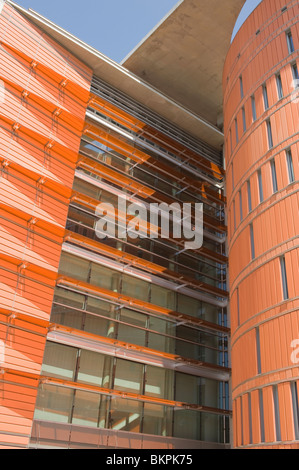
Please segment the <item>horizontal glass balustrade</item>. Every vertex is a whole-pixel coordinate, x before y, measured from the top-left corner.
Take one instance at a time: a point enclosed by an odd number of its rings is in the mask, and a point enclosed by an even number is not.
[[[39,387],[34,418],[38,420],[63,423],[117,431],[123,431],[167,437],[172,437],[218,443],[229,443],[229,417],[200,411],[178,409],[174,407],[150,403],[78,390],[73,390],[59,386],[43,384]]]
[[[130,309],[122,308],[109,302],[86,296],[61,288],[56,288],[51,317],[51,322],[57,324],[73,328],[104,337],[120,341],[187,358],[227,367],[228,341],[227,335],[219,333],[209,333],[201,329],[182,325],[178,326],[176,322],[143,313]],[[185,302],[181,295],[180,303]]]
[[[169,370],[103,355],[98,353],[47,341],[41,375],[54,378],[74,384],[75,390],[56,385],[40,384],[35,414],[35,419],[77,424],[103,428],[160,435],[222,442],[224,429],[227,424],[227,417],[221,415],[221,410],[226,409],[225,384],[214,380],[192,376]],[[175,403],[168,406],[155,402],[149,403],[151,398],[200,405],[215,409],[215,414],[175,407]],[[101,393],[76,389],[76,383],[88,386],[134,394],[133,399],[122,398],[116,394],[106,395],[104,389]],[[149,397],[148,402],[142,397]],[[187,421],[181,421],[183,417]]]
[[[210,201],[206,195],[201,195],[189,189],[191,187],[183,181],[182,182],[168,172],[161,172],[162,170],[158,170],[156,166],[148,166],[144,167],[140,162],[137,166],[135,162],[95,140],[84,136],[81,142],[80,150],[82,154],[92,158],[93,161],[97,160],[128,176],[132,177],[137,182],[144,184],[166,196],[171,197],[175,200],[182,202],[191,202],[189,201],[202,202],[204,205],[204,212],[211,217],[215,218],[215,222],[224,220],[224,203],[222,204]],[[194,185],[199,188],[199,183],[194,181]],[[184,173],[180,178],[184,181]],[[215,190],[217,194],[217,188]]]
[[[150,283],[146,280],[140,279],[79,257],[63,252],[61,258],[59,270],[59,274],[74,278],[84,282],[131,297],[174,311],[179,311],[186,315],[199,316],[207,321],[218,324],[219,320],[219,313],[220,307],[185,296],[186,300],[185,305],[179,301],[181,295],[176,291]],[[192,302],[199,306],[197,310],[192,307]]]
[[[152,128],[157,130],[166,136],[194,151],[212,161],[214,161],[218,164],[222,165],[222,157],[221,153],[206,143],[190,135],[162,117],[113,87],[97,77],[93,77],[91,91],[97,96],[114,105],[119,109],[124,111],[135,118],[146,124]]]
[[[194,252],[186,252],[178,246],[170,245],[167,240],[150,239],[150,238],[125,239],[109,238],[99,239],[95,232],[95,227],[98,219],[91,213],[72,204],[69,209],[68,220],[67,219],[66,229],[124,252],[142,259],[147,260],[172,271],[184,275],[197,281],[201,281],[215,287],[226,290],[226,265],[214,262],[201,256]],[[204,242],[204,247],[210,250],[210,245]]]

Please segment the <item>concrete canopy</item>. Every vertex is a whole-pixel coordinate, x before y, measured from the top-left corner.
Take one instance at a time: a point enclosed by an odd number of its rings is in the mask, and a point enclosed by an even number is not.
[[[188,109],[212,124],[221,126],[222,106],[222,77],[224,62],[229,48],[234,25],[246,0],[182,0],[170,13],[122,62],[126,68]]]

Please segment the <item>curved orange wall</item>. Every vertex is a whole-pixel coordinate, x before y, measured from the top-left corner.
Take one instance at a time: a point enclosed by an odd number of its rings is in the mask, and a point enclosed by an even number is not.
[[[299,285],[298,272],[299,196],[298,189],[299,169],[298,162],[299,100],[293,87],[293,64],[299,69],[298,51],[299,45],[299,1],[275,0],[263,0],[242,27],[232,44],[226,60],[223,79],[224,102],[225,149],[227,173],[229,268],[231,306],[232,346],[232,383],[234,447],[274,448],[299,447],[298,425],[296,401],[299,395],[299,363],[294,341],[299,338]],[[295,181],[290,181],[286,151],[291,150]],[[284,296],[281,263],[283,256],[285,261],[288,295]],[[273,189],[271,163],[274,158],[277,178],[277,192]],[[262,86],[265,82],[268,91],[269,109],[264,108]],[[284,97],[278,97],[276,76],[280,72]],[[273,147],[268,146],[267,119],[272,125]],[[294,53],[288,49],[286,32],[290,30],[293,38]],[[259,169],[262,177],[263,201],[259,198],[258,174]],[[252,98],[254,94],[256,108],[256,121],[252,117]],[[248,181],[250,182],[252,206],[250,211],[248,199]],[[251,227],[254,239],[254,258],[252,258]],[[238,142],[236,138],[235,119],[237,118]],[[243,83],[243,98],[241,94],[240,75]],[[243,112],[246,120],[246,129],[243,128]]]
[[[9,5],[5,3],[0,15],[0,35],[1,39],[0,58],[0,448],[27,448],[30,439],[38,385],[46,340],[68,209],[91,82],[91,71],[79,61],[18,13]]]

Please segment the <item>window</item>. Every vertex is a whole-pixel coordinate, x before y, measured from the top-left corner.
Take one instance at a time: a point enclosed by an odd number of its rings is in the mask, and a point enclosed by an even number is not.
[[[288,171],[289,178],[289,182],[291,183],[295,181],[294,172],[292,156],[291,150],[287,150],[286,155]]]
[[[235,129],[236,139],[236,143],[240,142],[239,141],[238,129],[238,125],[237,118],[235,120]]]
[[[252,115],[253,121],[256,121],[257,118],[256,107],[255,97],[253,96],[251,97],[252,111]]]
[[[264,107],[266,111],[269,107],[269,103],[268,98],[267,88],[265,84],[263,86],[263,91]]]
[[[252,423],[252,410],[251,397],[251,393],[248,393],[248,408],[249,426],[249,443],[252,444],[253,440]]]
[[[253,226],[254,225],[250,224],[250,236],[251,250],[251,254],[252,260],[255,259],[255,252],[254,235]]]
[[[273,191],[275,194],[278,190],[277,178],[276,169],[275,160],[273,159],[270,164],[271,165],[272,183]]]
[[[275,423],[276,437],[276,441],[281,441],[281,429],[280,422],[279,403],[278,390],[277,386],[273,386],[272,388],[273,396],[274,409]]]
[[[245,98],[244,97],[244,92],[243,81],[242,76],[239,77],[240,89],[241,99]]]
[[[242,111],[243,127],[243,131],[246,132],[246,118],[245,109],[243,106]]]
[[[273,142],[272,129],[270,120],[267,120],[266,125],[267,125],[267,129],[268,143],[269,149],[273,148]]]
[[[243,214],[242,199],[242,194],[240,189],[239,194],[239,198],[240,214],[240,220],[242,223],[243,218]]]
[[[283,97],[283,90],[281,76],[279,73],[276,77],[277,91],[278,95],[278,99],[282,99]]]
[[[298,68],[296,63],[292,64],[292,70],[293,78],[295,82],[294,84],[294,88],[298,88],[299,86],[299,75]]]
[[[283,299],[286,300],[289,298],[288,287],[287,279],[286,268],[285,258],[283,255],[280,259],[281,271],[282,282],[283,294]]]
[[[258,178],[259,194],[260,203],[263,202],[264,198],[263,194],[263,190],[262,177],[261,169],[257,171]]]
[[[256,330],[256,345],[257,363],[257,368],[258,374],[261,374],[261,360],[260,343],[260,334],[259,327],[257,327]]]
[[[232,185],[233,191],[235,187],[234,178],[234,171],[233,162],[231,166],[232,170]]]
[[[298,394],[297,383],[292,381],[291,386],[291,393],[292,397],[293,413],[294,422],[295,434],[295,439],[299,441],[299,409]]]
[[[261,438],[261,442],[265,442],[265,436],[264,419],[264,415],[263,396],[263,392],[261,388],[259,391],[259,399],[260,417],[260,424]]]
[[[251,185],[249,179],[247,182],[247,188],[248,204],[248,209],[250,213],[252,210],[252,206],[251,189]]]
[[[288,50],[289,54],[291,54],[293,53],[295,49],[294,48],[294,44],[292,34],[290,30],[286,32],[286,36],[287,40]]]
[[[233,209],[234,225],[234,230],[236,230],[236,217],[235,204],[235,200],[233,200]]]

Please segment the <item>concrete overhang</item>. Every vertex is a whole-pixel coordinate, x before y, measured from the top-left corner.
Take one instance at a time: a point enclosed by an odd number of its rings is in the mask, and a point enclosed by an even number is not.
[[[232,31],[239,12],[245,0],[202,0],[198,3],[192,0],[183,0],[171,13],[135,51],[126,61],[125,66],[117,63],[34,11],[25,9],[11,0],[6,1],[15,8],[34,24],[50,36],[80,60],[93,70],[93,74],[163,117],[186,132],[204,141],[219,151],[223,144],[223,134],[216,124],[218,114],[222,107],[222,97],[221,84],[223,63],[228,50]],[[183,65],[168,35],[164,35],[164,28],[181,37],[182,50],[192,46],[192,50],[184,50],[184,56],[188,57],[189,71],[184,70],[188,65]],[[160,53],[157,46],[149,56],[147,66],[145,49],[152,48],[151,44],[157,35],[166,38]],[[184,38],[188,39],[190,27],[194,38],[195,29],[198,28],[197,40],[184,43]],[[160,67],[156,63],[156,72],[149,73],[154,61],[161,61]],[[225,10],[228,20],[220,27],[221,19],[226,18]],[[173,77],[179,74],[183,77],[179,80],[174,81]],[[218,109],[208,112],[209,105]],[[198,70],[199,76],[194,75],[194,66]],[[136,71],[128,70],[126,63],[132,69],[136,67]],[[211,59],[212,49],[216,59]],[[197,58],[204,54],[204,61]],[[209,82],[213,76],[214,86]],[[145,70],[146,78],[141,77]],[[191,10],[193,17],[187,15]],[[184,99],[183,84],[186,95]],[[153,78],[157,72],[157,80]],[[206,15],[202,20],[200,15]],[[202,24],[206,26],[201,31]],[[204,113],[208,118],[203,118]],[[156,85],[150,82],[156,81]],[[213,91],[216,97],[212,97]],[[198,83],[202,84],[199,88]]]
[[[122,62],[125,67],[149,83],[177,101],[188,109],[212,124],[221,126],[223,96],[222,91],[222,79],[224,62],[230,45],[232,32],[245,0],[181,0],[177,5],[157,26]]]

